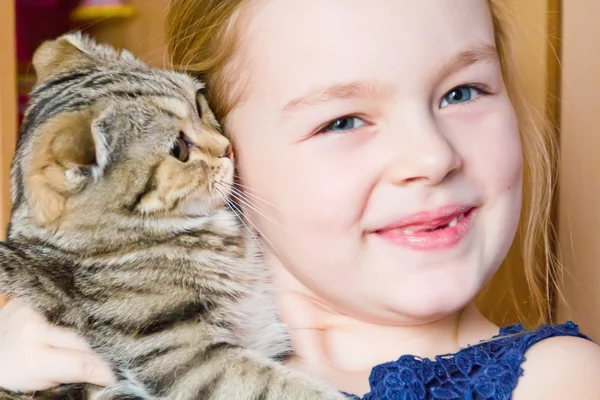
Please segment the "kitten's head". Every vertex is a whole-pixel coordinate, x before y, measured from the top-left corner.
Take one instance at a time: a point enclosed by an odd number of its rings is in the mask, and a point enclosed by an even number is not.
[[[45,43],[37,49],[33,61],[38,80],[25,115],[19,146],[13,167],[12,186],[13,210],[18,213],[26,213],[42,226],[58,225],[65,220],[100,218],[107,215],[140,216],[144,218],[166,218],[209,215],[223,206],[232,183],[233,170],[228,141],[219,131],[219,126],[204,97],[202,84],[183,74],[150,68],[126,52],[118,52],[107,46],[99,45],[79,34],[70,34]]]

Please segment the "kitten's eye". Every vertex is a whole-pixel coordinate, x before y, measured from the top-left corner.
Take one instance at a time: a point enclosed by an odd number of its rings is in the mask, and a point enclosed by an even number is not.
[[[337,132],[350,131],[359,127],[365,124],[363,120],[357,117],[353,116],[346,116],[348,117],[339,118],[331,122],[321,130],[321,133],[332,132]]]
[[[170,155],[182,162],[187,162],[189,158],[189,150],[188,145],[181,136],[176,139],[170,151]]]
[[[482,91],[474,87],[468,86],[461,86],[453,89],[444,95],[440,103],[440,108],[448,107],[449,105],[465,103],[473,100],[479,96]]]

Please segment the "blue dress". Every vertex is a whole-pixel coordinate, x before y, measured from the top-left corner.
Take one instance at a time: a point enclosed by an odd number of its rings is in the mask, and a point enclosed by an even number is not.
[[[369,380],[371,390],[361,400],[506,400],[510,399],[519,379],[523,374],[522,364],[527,350],[537,343],[545,339],[558,336],[570,336],[590,339],[579,332],[578,326],[571,322],[561,325],[550,325],[542,327],[535,331],[528,331],[520,324],[504,327],[491,341],[487,341],[462,349],[458,353],[436,356],[435,360],[423,359],[406,354],[396,361],[380,364],[372,369]],[[347,395],[349,399],[360,400],[359,396]]]

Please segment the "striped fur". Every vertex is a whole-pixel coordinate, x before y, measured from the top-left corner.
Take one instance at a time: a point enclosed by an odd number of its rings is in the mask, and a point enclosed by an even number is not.
[[[33,59],[38,78],[25,117],[12,170],[12,215],[7,242],[0,244],[0,290],[24,301],[40,311],[53,324],[74,328],[89,340],[95,350],[113,365],[119,383],[102,391],[100,397],[109,399],[130,396],[146,399],[265,400],[344,399],[336,390],[276,362],[288,353],[288,340],[283,326],[278,321],[267,269],[262,263],[253,241],[227,206],[227,196],[233,180],[233,166],[227,155],[228,141],[222,135],[202,93],[202,85],[186,75],[150,68],[128,54],[98,45],[81,35],[72,34],[41,45]],[[81,386],[62,386],[60,392],[50,391],[21,396],[25,398],[81,398]],[[189,160],[178,160],[172,146],[182,137],[190,144]],[[0,398],[19,398],[20,394],[3,393]]]

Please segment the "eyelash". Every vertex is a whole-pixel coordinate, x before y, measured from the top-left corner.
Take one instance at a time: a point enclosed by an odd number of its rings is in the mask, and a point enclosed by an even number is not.
[[[441,104],[446,96],[447,96],[454,91],[461,89],[471,89],[475,90],[479,92],[479,94],[476,98],[472,99],[466,101],[461,103],[449,104],[448,105],[460,106],[464,105],[471,104],[476,101],[482,96],[492,95],[490,88],[485,85],[479,84],[461,84],[463,85],[458,85],[446,92],[444,94],[438,103],[438,106],[441,110]]]
[[[329,133],[342,133],[340,132],[346,133],[354,131],[358,129],[366,123],[363,118],[357,115],[351,114],[343,116],[334,119],[328,122],[321,128],[316,132],[317,135]],[[337,131],[330,129],[331,125],[332,125],[338,121],[349,119],[353,119],[354,118],[361,120],[363,123],[358,127]]]
[[[479,94],[476,98],[472,99],[466,101],[461,103],[449,104],[448,105],[460,106],[472,103],[477,100],[482,96],[486,96],[492,94],[492,91],[487,86],[480,84],[465,84],[461,85],[458,85],[446,92],[444,94],[438,103],[438,106],[443,102],[444,98],[454,91],[461,89],[473,89],[479,92]],[[346,133],[354,131],[359,128],[352,128],[344,130],[336,131],[328,128],[333,124],[338,121],[354,118],[363,120],[364,123],[366,123],[360,116],[352,114],[342,116],[329,121],[329,122],[317,131],[316,134],[317,135],[325,134],[331,132],[335,132],[339,133],[341,132]]]

